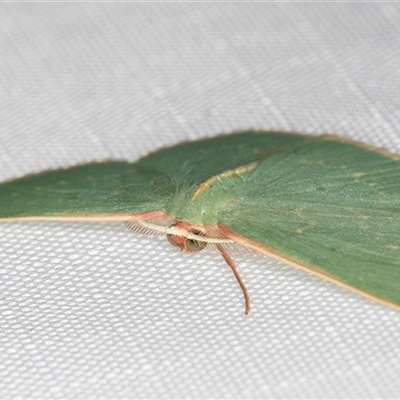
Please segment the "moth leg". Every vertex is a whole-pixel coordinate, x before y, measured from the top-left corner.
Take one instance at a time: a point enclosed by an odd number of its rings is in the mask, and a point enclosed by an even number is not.
[[[237,281],[243,293],[245,301],[245,312],[243,312],[247,315],[249,313],[250,309],[250,300],[247,289],[244,283],[241,278],[239,273],[234,262],[225,249],[222,245],[218,243],[216,247],[234,274]]]

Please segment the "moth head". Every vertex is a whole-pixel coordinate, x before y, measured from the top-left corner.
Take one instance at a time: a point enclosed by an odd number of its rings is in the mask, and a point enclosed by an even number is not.
[[[126,221],[125,224],[130,230],[140,233],[149,235],[156,234],[166,234],[168,240],[173,246],[177,247],[182,251],[190,253],[199,251],[206,247],[216,248],[218,244],[225,244],[234,242],[221,233],[217,226],[195,226],[185,221],[174,220],[166,214],[158,217],[140,220]]]
[[[200,251],[206,246],[206,242],[203,241],[176,235],[172,234],[167,234],[167,238],[170,244],[176,247],[179,247],[181,251],[185,251],[189,253],[194,252]],[[191,233],[191,234],[200,236],[204,234],[196,229],[193,229],[187,232]]]

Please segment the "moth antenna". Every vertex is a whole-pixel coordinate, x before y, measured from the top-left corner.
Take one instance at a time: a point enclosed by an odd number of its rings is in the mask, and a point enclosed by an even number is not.
[[[217,243],[216,246],[217,249],[220,253],[234,274],[237,281],[243,293],[245,301],[245,315],[249,314],[250,308],[250,300],[247,289],[244,283],[241,278],[239,273],[234,262],[228,253],[225,249],[221,244]]]
[[[127,228],[132,231],[135,232],[146,235],[161,235],[164,233],[156,231],[152,229],[145,227],[136,221],[125,221],[124,223]]]

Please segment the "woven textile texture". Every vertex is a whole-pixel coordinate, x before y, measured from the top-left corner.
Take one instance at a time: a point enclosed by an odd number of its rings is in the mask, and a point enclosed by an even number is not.
[[[306,132],[311,134],[334,133],[400,153],[400,4],[383,3],[135,3],[4,3],[0,5],[0,175],[1,181],[46,169],[111,158],[132,160],[154,149],[181,141],[251,128]],[[266,257],[248,254],[235,258],[251,296],[252,312],[244,317],[242,295],[230,271],[217,253],[205,251],[192,255],[181,254],[162,237],[141,236],[128,231],[123,224],[34,222],[0,224],[0,399],[29,398],[54,399],[213,398],[233,399],[246,398],[327,398],[380,399],[400,397],[400,312],[379,304],[322,279]]]

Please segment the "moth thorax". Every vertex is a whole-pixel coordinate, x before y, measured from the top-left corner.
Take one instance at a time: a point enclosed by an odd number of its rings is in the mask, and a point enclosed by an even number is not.
[[[206,242],[200,240],[190,239],[189,238],[172,234],[167,234],[167,238],[170,244],[174,246],[179,247],[181,251],[185,251],[190,253],[202,250],[206,246]],[[192,234],[201,236],[203,233],[197,230],[193,229],[187,232]]]

